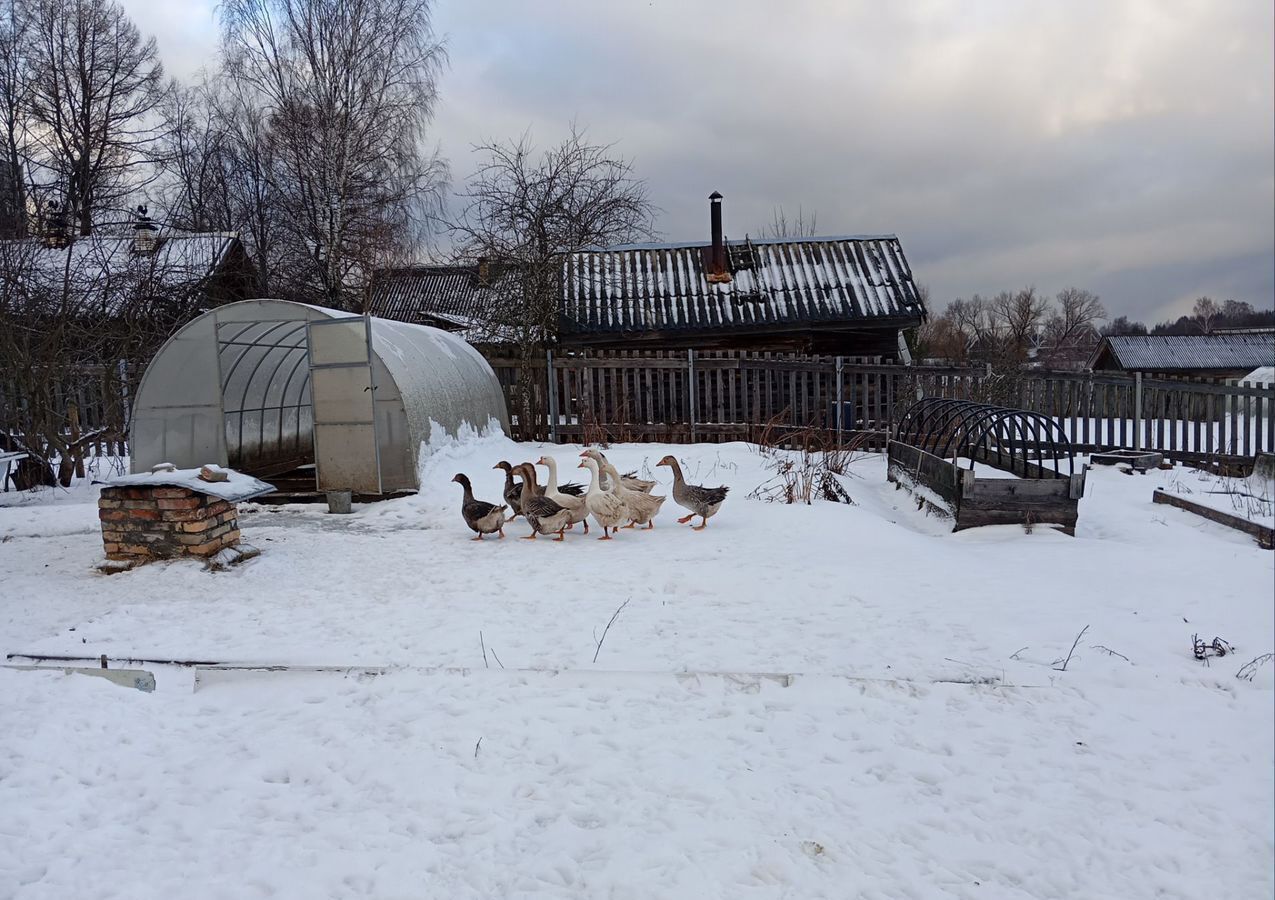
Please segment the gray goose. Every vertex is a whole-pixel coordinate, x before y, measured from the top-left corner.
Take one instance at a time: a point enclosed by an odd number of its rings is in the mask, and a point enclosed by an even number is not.
[[[693,526],[693,530],[701,530],[706,527],[708,519],[717,513],[725,499],[729,490],[725,485],[713,488],[686,484],[679,463],[672,455],[666,455],[656,464],[660,466],[669,466],[672,470],[674,481],[672,492],[673,500],[680,506],[690,511],[688,515],[682,517],[677,520],[679,524],[685,524],[696,516],[701,516],[701,525]]]

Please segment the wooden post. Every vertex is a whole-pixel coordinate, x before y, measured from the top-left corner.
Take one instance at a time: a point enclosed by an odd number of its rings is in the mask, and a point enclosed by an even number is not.
[[[844,419],[843,410],[843,380],[844,358],[838,354],[836,358],[836,382],[835,386],[836,398],[836,408],[835,417],[838,447],[842,444],[843,440]]]
[[[1133,439],[1134,445],[1133,450],[1138,451],[1142,449],[1142,436],[1141,432],[1142,422],[1142,372],[1138,370],[1135,374],[1134,397],[1134,421],[1133,428],[1134,432]]]
[[[548,383],[549,441],[557,444],[558,414],[558,400],[557,383],[554,368],[553,354],[551,349],[546,349],[546,372]]]
[[[697,435],[696,425],[697,393],[695,362],[695,351],[691,348],[687,353],[688,366],[687,370],[688,374],[689,420],[690,442],[695,444]]]
[[[78,403],[72,401],[68,406],[69,433],[70,441],[70,451],[73,463],[75,476],[81,479],[85,478],[84,457],[84,449],[80,446],[81,430]]]

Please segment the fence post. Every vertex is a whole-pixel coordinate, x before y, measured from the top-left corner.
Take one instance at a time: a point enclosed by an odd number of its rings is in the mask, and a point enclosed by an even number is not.
[[[696,421],[697,399],[697,391],[695,367],[695,353],[694,349],[688,349],[688,357],[689,411],[690,442],[695,444],[697,436]]]
[[[838,442],[839,447],[843,441],[844,418],[843,403],[843,378],[844,358],[838,354],[836,358],[836,412],[835,417]]]
[[[1135,371],[1135,378],[1134,439],[1134,450],[1139,452],[1142,448],[1142,435],[1141,431],[1142,417],[1142,371]]]
[[[549,423],[549,438],[551,443],[557,443],[558,411],[558,405],[557,386],[553,363],[553,354],[551,349],[546,349],[546,364]]]

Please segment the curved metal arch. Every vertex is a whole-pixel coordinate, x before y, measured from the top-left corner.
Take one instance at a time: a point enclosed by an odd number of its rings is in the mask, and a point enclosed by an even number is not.
[[[940,403],[945,402],[943,398],[924,398],[911,405],[901,418],[896,429],[896,439],[902,441],[919,434],[920,424],[925,417],[927,410]]]
[[[1013,474],[1020,462],[1023,477],[1028,477],[1031,455],[1041,460],[1048,452],[1056,476],[1062,477],[1061,460],[1067,459],[1070,474],[1075,474],[1074,451],[1069,435],[1055,419],[1037,412],[950,398],[925,398],[912,405],[901,417],[895,438],[945,458],[966,456],[972,469],[977,454],[1008,456],[1009,469]]]

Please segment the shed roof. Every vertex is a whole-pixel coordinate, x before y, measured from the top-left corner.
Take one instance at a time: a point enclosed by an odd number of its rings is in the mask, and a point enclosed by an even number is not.
[[[897,236],[879,235],[799,239],[726,241],[731,279],[725,283],[710,283],[705,272],[705,243],[641,244],[572,253],[564,261],[564,291],[560,329],[565,333],[663,330],[682,331],[730,330],[813,324],[870,324],[887,320],[922,320],[925,310]]]
[[[513,339],[509,330],[496,321],[496,294],[481,283],[476,265],[453,264],[449,265],[424,265],[378,270],[374,276],[368,306],[368,314],[398,321],[431,325],[455,333],[471,343],[498,343]]]
[[[65,247],[52,247],[35,238],[0,241],[6,267],[32,270],[59,286],[66,278],[85,310],[108,316],[118,315],[137,298],[137,287],[144,283],[153,291],[159,289],[176,292],[198,288],[222,266],[239,240],[237,232],[213,232],[191,233],[163,231],[159,233],[154,251],[146,254],[135,253],[133,234],[96,233],[75,239]]]
[[[1091,359],[1091,367],[1098,363],[1107,351],[1119,369],[1146,371],[1248,370],[1275,362],[1275,334],[1224,333],[1204,335],[1124,335],[1106,337]]]

